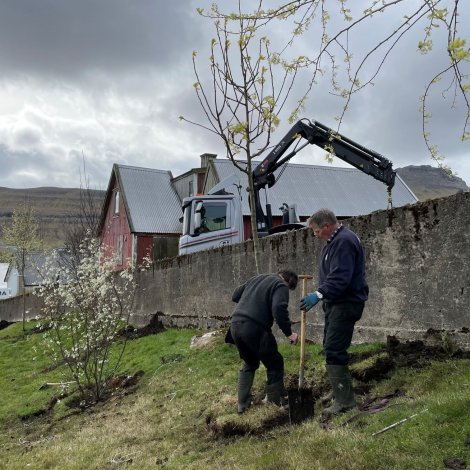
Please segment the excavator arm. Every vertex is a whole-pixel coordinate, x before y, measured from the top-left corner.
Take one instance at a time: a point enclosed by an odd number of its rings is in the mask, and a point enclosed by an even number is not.
[[[297,122],[282,139],[253,171],[253,180],[255,192],[255,201],[258,231],[265,234],[271,225],[270,219],[265,217],[260,201],[259,192],[262,188],[273,186],[276,182],[274,172],[288,161],[301,150],[308,145],[316,145],[331,153],[337,157],[387,185],[387,189],[390,195],[395,182],[396,173],[392,167],[392,162],[381,155],[359,144],[316,121],[312,122],[306,119]],[[297,145],[291,152],[284,156],[289,147],[297,140]]]

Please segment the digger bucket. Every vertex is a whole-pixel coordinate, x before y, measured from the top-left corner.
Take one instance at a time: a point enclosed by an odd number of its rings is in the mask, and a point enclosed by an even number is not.
[[[300,336],[300,363],[298,389],[292,389],[288,390],[289,411],[289,417],[291,424],[298,423],[313,416],[314,412],[314,406],[313,393],[311,389],[305,387],[304,382],[305,350],[306,322],[306,311],[301,309]],[[303,298],[307,293],[307,280],[314,278],[309,275],[298,275],[302,282],[301,294]]]

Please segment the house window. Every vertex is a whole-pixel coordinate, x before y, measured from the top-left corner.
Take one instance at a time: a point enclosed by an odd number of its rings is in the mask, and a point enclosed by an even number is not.
[[[120,191],[118,190],[117,189],[114,193],[114,215],[119,215],[119,209]]]
[[[189,182],[189,196],[193,196],[194,195],[193,182],[191,179]]]

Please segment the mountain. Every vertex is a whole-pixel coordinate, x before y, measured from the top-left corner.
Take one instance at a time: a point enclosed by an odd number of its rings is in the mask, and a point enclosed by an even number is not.
[[[428,165],[415,166],[411,165],[396,169],[397,173],[408,186],[413,191],[420,201],[442,197],[445,197],[463,191],[465,192],[470,190],[465,181],[457,176],[451,177],[444,171],[440,168],[433,167]]]
[[[48,245],[55,246],[59,246],[63,244],[65,238],[66,228],[73,217],[81,214],[81,196],[82,190],[78,188],[68,188],[46,187],[23,189],[15,189],[0,187],[0,244],[2,236],[2,227],[11,220],[12,214],[15,208],[21,205],[26,200],[28,204],[32,206],[35,216],[38,221],[40,229],[40,235],[46,240]],[[90,190],[92,196],[96,202],[95,206],[99,212],[105,195],[105,191],[95,190]]]

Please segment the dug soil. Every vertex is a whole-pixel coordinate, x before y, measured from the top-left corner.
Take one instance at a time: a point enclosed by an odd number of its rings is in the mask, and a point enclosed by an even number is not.
[[[350,369],[354,382],[354,387],[360,414],[380,412],[388,406],[393,399],[405,395],[403,391],[396,390],[385,396],[373,396],[369,393],[376,383],[388,378],[395,369],[420,369],[429,365],[431,361],[470,359],[470,351],[455,350],[441,345],[431,345],[419,340],[415,341],[400,342],[395,336],[388,336],[386,344],[383,348],[369,352],[359,353],[351,353],[350,358]],[[261,397],[254,397],[253,406],[243,415],[230,414],[217,416],[211,411],[206,418],[206,424],[214,437],[221,438],[239,435],[261,435],[280,425],[296,424],[313,416],[315,403],[330,390],[329,382],[326,376],[322,377],[319,382],[313,383],[306,381],[302,390],[298,391],[298,375],[287,375],[285,379],[285,387],[289,397],[293,397],[297,403],[287,404],[283,407],[273,407],[276,411],[272,413],[266,413],[259,419],[249,419],[245,415],[256,412],[257,405],[262,406]],[[291,419],[300,411],[300,419]],[[323,423],[326,427],[329,423]]]

